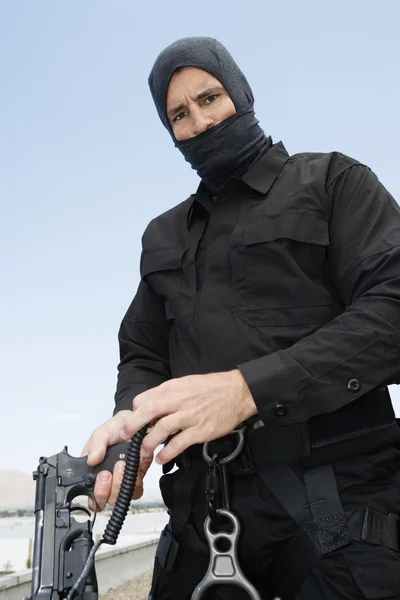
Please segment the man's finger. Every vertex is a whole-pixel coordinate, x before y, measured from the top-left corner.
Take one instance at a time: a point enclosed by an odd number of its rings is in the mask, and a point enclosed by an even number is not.
[[[81,457],[87,455],[88,455],[89,451],[89,447],[91,442],[91,437],[85,445],[81,452]]]
[[[128,440],[134,435],[143,427],[148,424],[152,422],[153,416],[153,412],[149,412],[148,410],[137,409],[130,413],[124,420],[120,435],[124,436],[124,440]]]
[[[141,451],[144,457],[147,457],[153,454],[157,447],[163,443],[169,436],[174,434],[182,428],[182,425],[178,414],[173,414],[162,418],[152,427],[143,440]]]
[[[176,397],[170,395],[171,391],[171,380],[136,395],[133,401],[133,410],[128,416],[125,422],[125,428],[126,432],[130,437],[135,434],[138,430],[147,425],[151,427],[162,417],[175,413],[178,407],[176,403]]]
[[[82,451],[81,456],[87,455],[88,457],[87,461],[89,466],[93,466],[101,463],[104,458],[107,449],[109,445],[110,433],[109,429],[105,423],[95,429]]]
[[[158,455],[157,455],[155,459],[158,464],[164,464],[175,458],[185,450],[192,444],[201,443],[203,440],[199,438],[194,429],[195,428],[188,428],[174,436]]]
[[[103,510],[107,502],[111,492],[112,484],[112,474],[108,471],[102,471],[97,475],[94,490],[94,494],[98,508],[98,510]]]
[[[108,502],[111,506],[114,506],[116,502],[121,485],[123,477],[125,466],[125,461],[118,461],[114,466],[112,486],[111,493]]]
[[[126,440],[123,431],[123,424],[118,421],[110,419],[94,430],[89,442],[86,446],[86,450],[88,454],[88,465],[93,466],[101,463],[105,456],[108,447],[112,445]]]

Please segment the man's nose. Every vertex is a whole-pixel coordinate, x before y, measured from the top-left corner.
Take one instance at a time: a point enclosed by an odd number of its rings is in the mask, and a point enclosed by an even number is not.
[[[214,121],[211,116],[203,115],[198,110],[193,114],[192,112],[192,132],[194,137],[199,135],[214,125]]]

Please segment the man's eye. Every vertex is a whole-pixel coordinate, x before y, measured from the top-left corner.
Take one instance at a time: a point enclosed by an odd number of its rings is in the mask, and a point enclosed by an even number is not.
[[[217,94],[213,94],[213,95],[207,97],[205,101],[206,105],[207,103],[209,104],[215,101],[215,100],[218,96]]]
[[[178,114],[174,117],[173,121],[176,122],[174,121],[178,121],[180,120],[186,116],[186,113],[184,112],[182,112]]]

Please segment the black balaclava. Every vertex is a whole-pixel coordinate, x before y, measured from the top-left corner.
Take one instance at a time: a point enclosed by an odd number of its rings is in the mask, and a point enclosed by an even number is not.
[[[260,127],[254,113],[254,100],[252,91],[244,75],[224,46],[215,39],[207,37],[188,37],[175,42],[162,51],[156,60],[149,77],[149,85],[159,116],[173,138],[175,144],[205,184],[210,194],[216,197],[231,176],[241,176],[272,144],[271,138],[266,136]],[[173,75],[179,67],[198,67],[210,73],[224,86],[236,109],[236,113],[218,124],[208,129],[197,136],[183,141],[177,141],[168,120],[166,107],[168,86]]]

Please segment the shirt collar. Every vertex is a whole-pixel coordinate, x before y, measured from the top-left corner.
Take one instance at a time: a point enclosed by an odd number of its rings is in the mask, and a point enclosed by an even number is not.
[[[193,221],[199,213],[199,210],[205,209],[209,213],[211,213],[215,204],[215,202],[209,194],[205,185],[202,181],[200,183],[197,190],[198,191],[190,196],[191,201],[188,208],[187,217],[187,225],[189,230],[193,223]]]
[[[288,159],[289,155],[285,147],[281,141],[271,147],[241,178],[245,183],[257,191],[265,195],[272,186]]]
[[[285,147],[282,142],[278,142],[271,147],[245,174],[240,177],[242,181],[258,192],[264,195],[269,191],[288,159],[289,155]],[[187,215],[187,225],[190,229],[196,214],[196,203],[198,203],[209,212],[211,212],[214,204],[214,200],[210,196],[204,183],[201,181],[196,192],[190,196],[192,200],[189,204]]]

